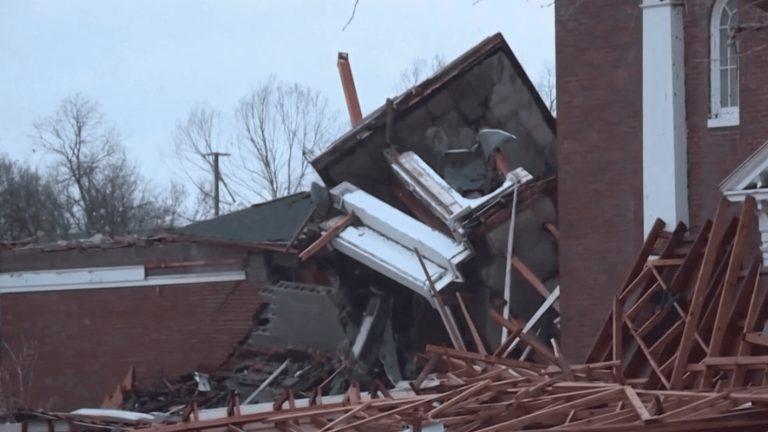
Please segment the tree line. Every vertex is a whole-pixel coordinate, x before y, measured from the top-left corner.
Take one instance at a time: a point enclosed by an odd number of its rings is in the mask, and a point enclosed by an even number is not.
[[[203,105],[195,105],[184,120],[178,121],[171,137],[174,146],[178,179],[163,186],[143,177],[136,163],[127,156],[124,135],[108,122],[98,102],[79,93],[65,98],[52,115],[35,121],[30,136],[33,145],[47,156],[48,164],[43,172],[0,153],[0,241],[52,240],[101,234],[111,237],[147,230],[168,228],[211,217],[213,205],[213,153],[226,151],[232,154],[220,168],[220,182],[229,193],[222,202],[225,212],[257,202],[292,194],[305,188],[311,174],[310,159],[338,133],[338,115],[330,110],[328,100],[319,93],[299,84],[287,84],[271,78],[260,83],[239,101],[228,122],[221,112]]]
[[[125,136],[108,122],[98,102],[79,93],[66,97],[52,115],[38,120],[32,125],[31,143],[44,152],[49,163],[42,172],[0,153],[0,241],[47,241],[102,234],[110,237],[183,225],[212,217],[214,205],[214,184],[221,187],[219,203],[223,214],[257,202],[274,199],[304,190],[313,177],[310,161],[349,125],[340,121],[340,113],[332,110],[326,97],[312,89],[297,83],[286,83],[270,78],[259,83],[238,101],[234,109],[226,113],[204,104],[193,105],[186,117],[177,121],[170,138],[174,151],[175,180],[166,185],[160,185],[142,176],[137,164],[126,155]],[[441,55],[435,55],[430,61],[418,57],[402,73],[392,91],[400,93],[438,71],[447,63]],[[535,85],[554,114],[556,106],[553,66],[548,63]],[[218,170],[214,168],[214,153],[230,154],[219,158]]]

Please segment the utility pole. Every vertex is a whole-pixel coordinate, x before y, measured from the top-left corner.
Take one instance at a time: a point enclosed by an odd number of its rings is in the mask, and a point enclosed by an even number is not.
[[[222,180],[220,175],[219,166],[219,156],[231,156],[227,153],[214,152],[203,155],[206,156],[213,156],[214,180],[214,216],[217,217],[219,216],[219,205],[220,201],[219,188],[219,182]]]

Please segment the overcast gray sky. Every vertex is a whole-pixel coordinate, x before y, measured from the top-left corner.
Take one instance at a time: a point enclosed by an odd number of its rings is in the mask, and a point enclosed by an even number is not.
[[[273,75],[279,80],[302,83],[322,92],[346,120],[346,109],[336,65],[337,52],[348,51],[363,113],[367,114],[389,98],[401,72],[417,57],[431,58],[437,52],[450,61],[485,38],[500,31],[534,82],[547,61],[554,62],[554,6],[547,6],[552,0],[483,0],[473,6],[474,0],[360,0],[352,23],[342,31],[351,14],[355,0],[200,1],[196,0],[0,0],[0,152],[41,167],[39,152],[33,153],[29,136],[35,119],[51,115],[65,96],[78,92],[99,101],[108,120],[127,136],[125,143],[131,157],[137,159],[144,175],[164,185],[172,176],[170,136],[177,120],[185,117],[193,103],[204,102],[230,116],[238,100],[259,82]]]

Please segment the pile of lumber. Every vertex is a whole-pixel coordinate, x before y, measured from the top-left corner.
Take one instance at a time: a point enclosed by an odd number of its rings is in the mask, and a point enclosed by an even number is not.
[[[707,221],[695,236],[686,239],[685,226],[681,224],[671,233],[663,233],[663,222],[658,221],[651,231],[614,304],[613,310],[594,344],[587,361],[622,360],[615,370],[616,380],[647,389],[678,390],[682,389],[719,390],[765,385],[768,377],[768,337],[762,334],[768,313],[765,284],[760,278],[762,260],[754,245],[756,203],[752,197],[747,197],[738,216],[730,217],[725,199],[720,203],[713,221]],[[658,253],[658,258],[648,259],[651,253]]]
[[[663,221],[656,222],[613,303],[613,308],[584,365],[566,363],[555,340],[546,343],[527,331],[523,322],[491,312],[491,318],[511,333],[495,353],[487,353],[465,308],[462,315],[478,350],[469,352],[461,342],[453,348],[429,345],[420,358],[422,370],[418,378],[404,388],[386,389],[378,382],[366,394],[353,384],[342,399],[314,392],[310,399],[296,400],[289,389],[267,408],[239,404],[236,396],[227,401],[227,409],[218,416],[203,415],[193,403],[186,407],[179,418],[119,425],[123,429],[180,432],[308,431],[337,432],[350,430],[395,431],[405,430],[498,431],[557,429],[571,431],[665,431],[768,430],[768,342],[761,329],[768,316],[765,285],[760,283],[761,259],[754,247],[755,201],[747,197],[737,217],[730,215],[726,201],[721,202],[712,221],[707,221],[694,236],[681,223],[671,232],[665,231]],[[518,344],[532,352],[532,362],[508,356]],[[76,424],[85,429],[104,429],[104,423],[78,418]],[[455,328],[453,318],[445,322]]]

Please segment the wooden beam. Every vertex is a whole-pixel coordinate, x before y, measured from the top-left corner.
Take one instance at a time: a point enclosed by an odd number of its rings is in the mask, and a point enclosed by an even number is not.
[[[620,289],[619,294],[623,294],[626,288],[630,286],[640,275],[643,270],[648,259],[666,224],[661,219],[657,219],[646,237],[643,247],[639,251],[635,261],[624,281]],[[610,333],[612,325],[612,319],[609,315],[605,321],[592,346],[586,358],[585,363],[591,363],[603,361],[610,351],[611,337]]]
[[[557,227],[551,222],[545,222],[544,226],[552,235],[555,240],[555,242],[559,244],[559,232]]]
[[[726,328],[733,312],[733,303],[736,297],[735,292],[737,280],[740,273],[743,257],[746,250],[746,243],[754,225],[756,206],[756,202],[753,196],[747,196],[744,201],[733,247],[721,294],[713,331],[709,345],[709,356],[716,357],[721,354]],[[711,373],[706,371],[701,384],[705,388],[711,379]]]
[[[488,353],[485,348],[482,340],[467,309],[460,293],[456,292],[457,301],[461,309],[466,322],[472,336],[477,349],[479,353],[484,355]]]
[[[768,347],[768,337],[761,335],[763,334],[751,333],[747,333],[742,336],[744,341],[752,344],[759,345],[764,347]]]
[[[299,254],[299,258],[303,261],[307,260],[316,253],[328,244],[342,231],[348,226],[358,220],[353,211],[350,211],[350,213],[342,218],[342,219],[327,231],[320,236],[316,241]]]
[[[747,315],[742,332],[742,337],[737,341],[736,356],[749,356],[753,347],[745,341],[746,335],[754,331],[760,306],[759,300],[759,274],[761,267],[762,256],[756,253],[747,275],[744,280],[743,287],[739,295],[740,299],[747,297],[750,299],[747,305]],[[730,383],[730,387],[732,388],[741,386],[746,374],[743,369],[737,368],[731,378]]]
[[[643,422],[648,421],[652,417],[649,413],[645,406],[640,399],[638,395],[632,387],[628,386],[624,386],[624,391],[628,401]]]
[[[483,355],[478,353],[466,352],[450,348],[431,345],[427,345],[426,350],[427,353],[444,355],[450,357],[461,360],[477,361],[482,363],[505,366],[515,369],[513,370],[522,369],[541,370],[545,366],[529,362],[506,358],[501,358],[488,355]]]
[[[629,320],[627,316],[624,316],[624,320],[630,332],[633,336],[638,346],[642,351],[645,355],[649,363],[667,389],[671,388],[670,387],[670,383],[666,378],[655,360],[651,354],[648,348],[632,327],[632,324]]]
[[[526,332],[520,332],[518,337],[525,343],[538,355],[548,362],[557,366],[558,363],[554,354],[550,349],[539,340],[537,336]],[[498,324],[506,328],[513,333],[522,325],[503,318],[499,313],[492,309],[489,312],[490,318]]]
[[[454,319],[448,308],[447,308],[437,290],[421,255],[420,251],[416,248],[414,251],[426,277],[433,297],[434,297],[438,311],[442,319],[454,346],[458,349],[466,351],[466,348],[460,335]]]
[[[621,362],[623,358],[622,353],[623,344],[622,340],[623,332],[623,320],[624,314],[623,308],[618,298],[614,298],[613,313],[613,340],[612,344],[613,348],[613,360],[620,362],[614,369],[615,378],[617,383],[624,384],[623,366],[622,366]]]
[[[499,423],[476,432],[489,432],[515,430],[522,430],[527,426],[536,422],[547,419],[556,414],[567,413],[573,409],[578,409],[598,405],[615,400],[616,395],[623,391],[621,387],[616,387],[607,390],[596,395],[587,397],[571,402],[545,409],[511,420]]]
[[[760,356],[748,356],[740,357],[736,356],[716,357],[706,357],[701,363],[706,366],[725,366],[748,365],[759,365],[768,364],[768,355],[762,355]]]
[[[544,284],[525,263],[522,262],[516,254],[511,257],[511,262],[514,268],[546,299],[551,294],[548,288]],[[560,313],[559,301],[555,301],[553,307]]]

